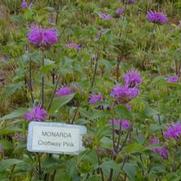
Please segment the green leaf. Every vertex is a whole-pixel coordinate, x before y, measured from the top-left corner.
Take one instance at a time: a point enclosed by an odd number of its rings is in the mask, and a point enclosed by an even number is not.
[[[135,177],[137,165],[132,163],[125,163],[124,167],[123,168],[123,169],[126,173],[130,181],[134,181],[135,179]]]
[[[87,180],[86,178],[86,181],[100,181],[102,179],[100,178],[102,177],[98,176],[92,175],[94,176],[90,176]]]
[[[110,160],[108,161],[106,161],[101,164],[100,167],[103,169],[104,175],[108,176],[110,174],[110,170],[113,169],[113,174],[119,173],[118,172],[120,169],[120,165],[115,162],[116,161]]]
[[[1,118],[0,117],[0,121],[5,120],[10,120],[18,118],[23,116],[23,115],[26,111],[28,109],[22,108],[20,108],[6,115]]]
[[[24,85],[24,82],[17,82],[19,83],[11,84],[7,85],[4,92],[4,97],[8,97],[12,95],[17,91],[21,89]]]
[[[122,119],[132,119],[132,117],[131,113],[125,106],[121,105],[120,105],[116,107],[115,110],[117,116]]]
[[[61,107],[62,107],[72,100],[74,98],[75,94],[73,94],[66,96],[62,96],[54,98],[52,105],[50,109],[50,113],[53,113],[51,114],[56,113],[57,113]]]
[[[144,146],[138,143],[133,143],[128,145],[123,149],[126,153],[130,154],[133,153],[138,153],[136,152],[140,153],[145,151],[146,150],[148,149]]]
[[[5,171],[12,166],[18,164],[23,163],[23,161],[22,160],[14,159],[8,159],[0,161],[0,172],[1,172]]]

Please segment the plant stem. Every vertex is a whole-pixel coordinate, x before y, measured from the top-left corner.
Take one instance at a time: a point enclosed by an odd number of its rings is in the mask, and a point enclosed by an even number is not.
[[[29,86],[28,86],[30,91],[31,101],[32,99],[32,104],[34,104],[34,99],[33,92],[32,79],[32,63],[30,59],[29,66]]]
[[[126,136],[123,142],[119,151],[121,151],[125,145],[129,136],[130,132],[131,131],[128,131]]]
[[[14,164],[12,167],[10,172],[9,181],[13,180],[13,173],[16,165]]]
[[[95,65],[94,69],[93,76],[91,84],[91,90],[93,88],[95,81],[96,74],[98,65],[98,56],[96,54],[95,61]]]
[[[48,111],[51,107],[55,94],[59,83],[60,77],[60,76],[59,74],[57,81],[55,85],[55,87],[52,93],[49,104],[48,103],[48,107],[47,109]]]
[[[104,181],[104,175],[102,169],[103,168],[99,168],[99,170],[101,174],[101,180]],[[101,164],[100,159],[98,155],[98,152],[97,154],[98,164],[100,165]]]
[[[44,74],[42,72],[41,79],[41,106],[44,107],[45,98],[44,91],[44,80],[45,82],[44,78]],[[44,52],[42,49],[42,65],[41,65],[43,69],[44,65]]]
[[[115,150],[115,138],[114,125],[114,120],[112,120],[112,134],[113,148],[114,152]]]
[[[117,60],[116,73],[116,80],[119,81],[119,70],[120,62],[120,58],[118,56]]]
[[[158,116],[159,125],[161,126],[161,123],[160,114],[156,115]],[[163,138],[164,136],[163,131],[161,127],[160,129],[162,136]]]
[[[41,156],[38,152],[37,156],[38,164],[38,171],[39,179],[41,180],[42,175],[41,162]]]
[[[110,175],[108,181],[112,181],[113,173],[113,169],[111,167],[110,171]]]
[[[119,147],[121,135],[121,124],[120,126],[118,138],[116,149],[116,152],[119,152]]]
[[[77,106],[77,107],[74,114],[73,118],[71,122],[72,125],[74,122],[79,109],[79,106]]]

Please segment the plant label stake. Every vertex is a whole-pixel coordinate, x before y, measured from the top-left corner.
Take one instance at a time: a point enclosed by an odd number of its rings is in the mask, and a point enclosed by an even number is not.
[[[59,123],[51,122],[31,122],[29,125],[28,131],[27,146],[28,151],[33,152],[38,152],[53,153],[58,154],[60,153],[73,155],[78,154],[82,151],[84,150],[82,139],[82,135],[86,134],[87,130],[85,126],[74,125],[70,124]]]

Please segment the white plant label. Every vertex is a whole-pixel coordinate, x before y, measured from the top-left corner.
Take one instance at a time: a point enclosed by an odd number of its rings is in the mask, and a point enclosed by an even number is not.
[[[86,127],[77,125],[66,124],[54,122],[31,122],[29,125],[28,131],[27,146],[28,151],[33,152],[58,153],[67,154],[73,154],[71,155],[78,154],[82,151],[84,150],[82,139],[83,134],[86,134],[87,130]]]

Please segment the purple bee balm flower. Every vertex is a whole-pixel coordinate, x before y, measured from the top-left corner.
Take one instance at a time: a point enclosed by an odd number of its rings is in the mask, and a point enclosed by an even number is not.
[[[130,88],[126,86],[115,85],[117,86],[113,87],[113,88],[110,95],[116,99],[116,101],[119,101],[117,102],[125,104],[127,103],[132,99],[136,97],[136,95],[137,97],[139,93],[139,89],[135,87],[134,88]]]
[[[176,140],[180,138],[181,136],[181,122],[176,122],[178,123],[174,123],[168,127],[166,131],[164,133],[164,137],[168,139],[171,139],[172,138]]]
[[[162,146],[163,147],[159,147],[153,148],[153,152],[156,153],[157,153],[164,159],[168,159],[168,149],[166,147]]]
[[[176,75],[174,76],[170,76],[167,78],[167,82],[171,83],[175,83],[178,82],[179,77]]]
[[[125,129],[125,130],[130,128],[130,124],[128,120],[127,120],[113,119],[109,121],[111,125],[112,124],[115,126],[119,126],[120,127],[121,125],[121,128]]]
[[[121,127],[124,129],[129,129],[130,128],[130,124],[128,120],[122,120],[121,123]]]
[[[147,17],[148,21],[153,22],[151,23],[165,24],[168,22],[168,18],[167,17],[163,12],[149,11],[147,13]]]
[[[81,49],[81,45],[78,44],[74,42],[70,42],[66,44],[66,46],[67,48],[80,50]]]
[[[103,12],[99,13],[99,17],[104,20],[108,20],[112,19],[112,16],[106,13],[101,13]]]
[[[73,93],[73,91],[70,87],[66,86],[64,87],[62,87],[57,90],[56,93],[57,96],[65,96],[69,95]]]
[[[36,26],[32,26],[28,33],[28,39],[30,43],[37,47],[45,47],[47,48],[57,43],[58,41],[58,34],[56,29],[52,28],[43,28]]]
[[[136,1],[137,0],[128,0],[128,4],[134,4]]]
[[[32,108],[32,110],[26,113],[25,112],[24,118],[29,121],[44,121],[48,116],[47,112],[46,111],[46,110],[39,106],[35,106],[37,107]]]
[[[103,100],[103,98],[102,94],[98,93],[100,94],[91,94],[89,97],[89,103],[91,104],[95,104]]]
[[[28,4],[27,4],[26,0],[23,0],[21,4],[21,8],[24,9],[28,8]]]
[[[116,15],[119,16],[123,15],[125,10],[123,9],[125,8],[118,8],[116,11]]]
[[[136,70],[132,70],[128,71],[125,75],[124,73],[124,81],[127,86],[132,88],[137,86],[141,84],[142,80],[140,73]]]

